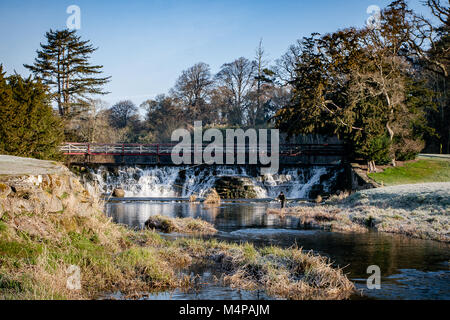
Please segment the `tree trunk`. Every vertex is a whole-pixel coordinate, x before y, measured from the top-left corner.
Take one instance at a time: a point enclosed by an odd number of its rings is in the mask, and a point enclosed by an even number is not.
[[[394,131],[390,128],[389,121],[386,125],[386,127],[388,131],[390,138],[391,143],[393,143],[394,133]],[[395,167],[396,167],[396,163],[395,154],[394,152],[392,155],[392,166]]]
[[[368,173],[371,173],[376,172],[376,166],[375,161],[371,160],[372,161],[368,161]]]
[[[58,53],[57,62],[57,85],[58,87],[57,102],[60,116],[63,117],[64,115],[64,109],[63,109],[61,96],[62,92],[61,86],[60,63],[60,53]]]

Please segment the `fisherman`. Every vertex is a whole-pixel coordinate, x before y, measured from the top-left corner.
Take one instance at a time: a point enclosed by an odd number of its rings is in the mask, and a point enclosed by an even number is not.
[[[280,200],[281,204],[281,207],[282,209],[285,208],[286,198],[283,192],[281,192],[277,199]]]

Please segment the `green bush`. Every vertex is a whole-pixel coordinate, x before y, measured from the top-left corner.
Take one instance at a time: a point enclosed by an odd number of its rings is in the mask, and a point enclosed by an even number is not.
[[[382,136],[368,137],[364,142],[366,143],[361,144],[356,147],[356,151],[357,155],[361,156],[365,159],[369,159],[374,160],[376,164],[381,165],[388,164],[392,160],[390,155],[390,151],[391,143],[389,137],[385,135],[380,135]]]
[[[24,79],[19,75],[16,74],[6,78],[0,64],[0,153],[4,154],[41,159],[60,159],[62,156],[59,151],[59,147],[64,138],[63,133],[63,127],[59,117],[55,115],[51,103],[50,97],[47,92],[47,88],[41,83],[30,78]]]

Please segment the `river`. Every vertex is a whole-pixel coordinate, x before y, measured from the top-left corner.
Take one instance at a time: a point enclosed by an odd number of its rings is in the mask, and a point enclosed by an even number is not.
[[[403,236],[372,232],[364,234],[346,234],[314,230],[297,230],[298,223],[295,219],[281,220],[278,216],[266,214],[267,209],[279,206],[276,202],[257,200],[226,201],[218,206],[206,206],[202,204],[193,204],[178,199],[165,199],[142,199],[110,201],[106,204],[107,213],[115,222],[139,229],[143,227],[146,220],[153,215],[162,215],[170,217],[190,217],[203,219],[215,225],[219,232],[216,237],[222,240],[240,242],[250,242],[258,246],[276,245],[283,247],[299,246],[330,258],[334,265],[341,267],[362,293],[353,296],[353,299],[450,299],[450,245],[433,241],[414,239]],[[213,283],[211,270],[196,270],[201,276],[201,284],[194,290],[188,293],[177,291],[149,295],[146,299],[222,299],[229,300],[270,299],[262,292],[248,292],[222,287]],[[381,268],[381,290],[369,290],[366,284],[368,276],[367,268],[373,264]],[[299,203],[289,203],[294,205]]]

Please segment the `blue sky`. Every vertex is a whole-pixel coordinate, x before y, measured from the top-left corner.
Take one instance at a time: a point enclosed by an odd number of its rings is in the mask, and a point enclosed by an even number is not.
[[[221,65],[241,56],[252,58],[261,37],[269,59],[273,60],[281,56],[294,41],[313,32],[325,33],[349,26],[362,26],[369,16],[366,11],[370,5],[377,5],[382,8],[389,4],[390,0],[327,0],[267,1],[263,0],[189,1],[156,0],[100,1],[85,0],[81,1],[47,0],[12,1],[0,0],[0,62],[9,74],[15,71],[24,75],[29,74],[22,64],[33,62],[40,42],[44,42],[44,33],[50,29],[64,29],[68,16],[66,10],[69,5],[78,5],[81,9],[81,29],[79,33],[83,39],[89,39],[99,50],[92,56],[92,62],[103,65],[105,74],[112,76],[112,82],[105,88],[112,93],[102,98],[110,103],[128,98],[138,105],[145,100],[161,93],[166,93],[174,84],[181,71],[198,62],[208,63],[215,74]],[[424,10],[420,0],[409,0],[410,6],[419,11]]]

